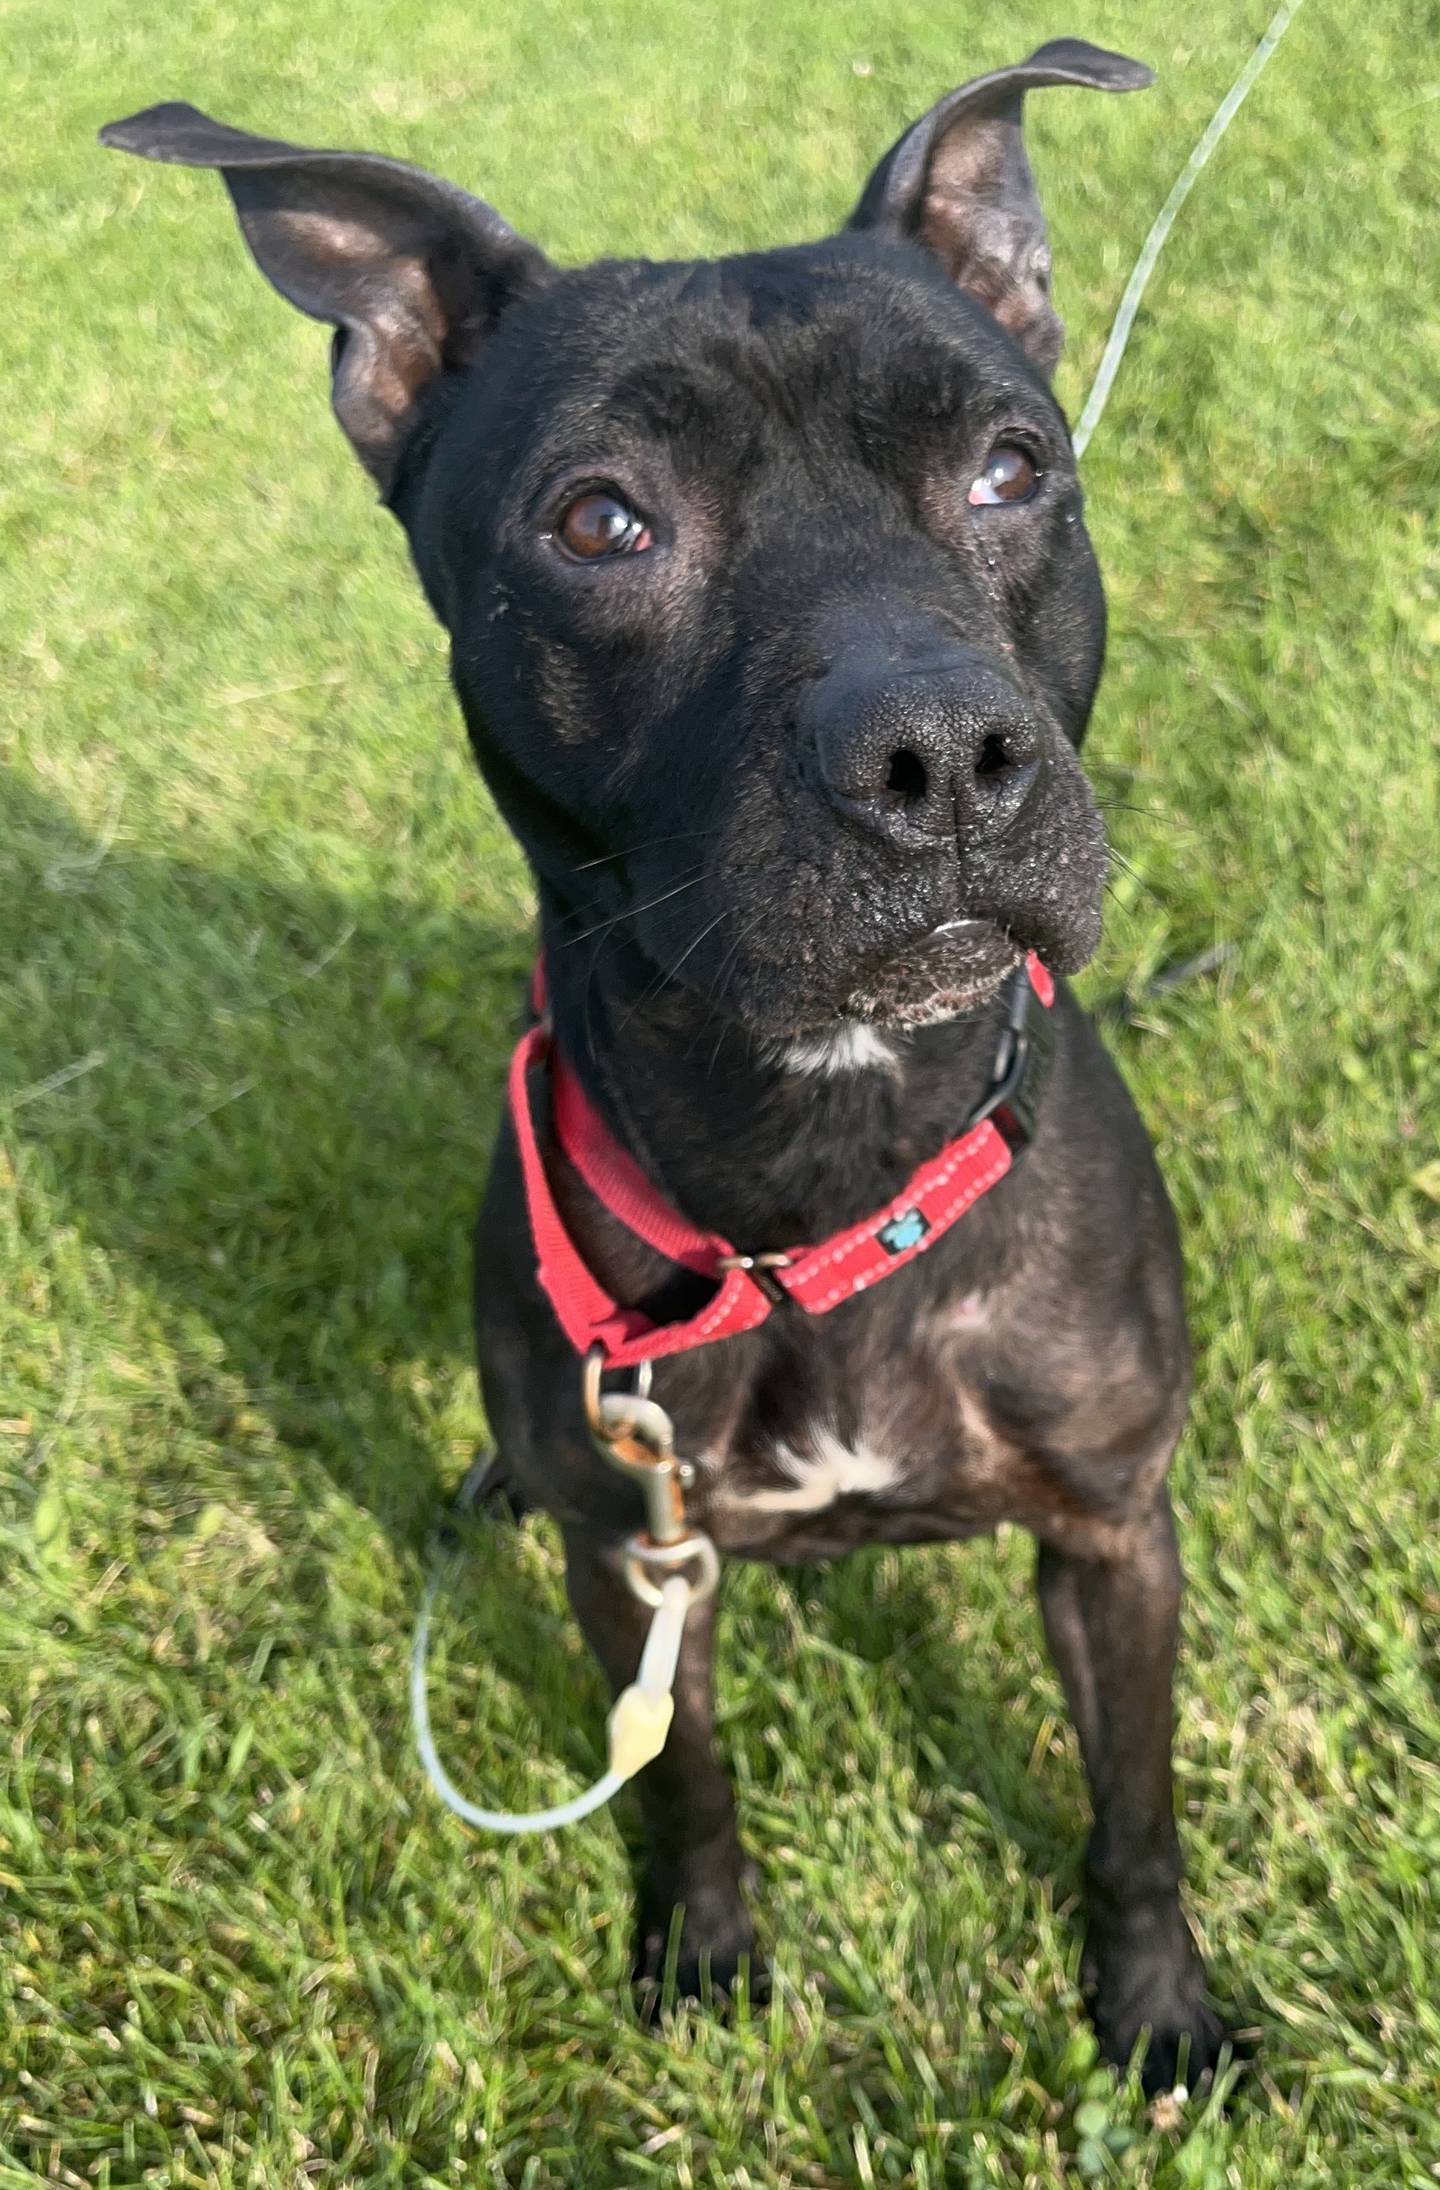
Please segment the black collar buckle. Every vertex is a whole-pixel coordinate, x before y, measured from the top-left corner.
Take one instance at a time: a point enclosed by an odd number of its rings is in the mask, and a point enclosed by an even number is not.
[[[1045,1008],[1033,1009],[1034,995],[1028,972],[1023,965],[1014,976],[1009,1006],[987,1089],[967,1120],[967,1131],[989,1118],[1016,1154],[1033,1139],[1041,1097],[1048,1079],[1055,1038],[1051,1014]]]

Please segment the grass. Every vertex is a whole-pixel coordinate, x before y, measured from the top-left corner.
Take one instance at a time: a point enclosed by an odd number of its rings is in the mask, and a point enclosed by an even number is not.
[[[0,1088],[0,2185],[1057,2185],[1088,2177],[1183,2190],[1432,2185],[1440,2174],[1440,1486],[1435,1437],[1440,1170],[1435,923],[1440,767],[1427,673],[1440,632],[1433,245],[1434,9],[1310,0],[1174,233],[1086,470],[1114,629],[1092,751],[1124,857],[1092,996],[1223,940],[1225,971],[1145,1005],[1115,1041],[1159,1144],[1188,1240],[1200,1394],[1175,1475],[1190,1586],[1178,1745],[1194,1905],[1221,1992],[1261,2035],[1257,2066],[1231,2096],[1151,2121],[1132,2084],[1096,2070],[1075,1993],[1080,1774],[1028,1595],[1026,1543],[862,1558],[830,1574],[736,1576],[723,1645],[723,1719],[781,1981],[767,2011],[643,2032],[625,1999],[626,1862],[613,1819],[514,1848],[465,1835],[425,1792],[407,1744],[404,1659],[431,1526],[481,1430],[468,1360],[466,1248],[529,939],[526,881],[468,766],[436,630],[325,409],[321,338],[259,285],[215,184],[96,152],[99,122],[166,95],[302,139],[372,143],[478,186],[558,254],[719,251],[833,224],[902,120],[956,79],[1069,28],[1150,58],[1162,85],[1144,100],[1036,99],[1034,152],[1051,207],[1075,409],[1148,219],[1267,16],[1269,0],[1184,17],[1152,0],[1100,0],[1071,18],[1019,0],[970,11],[770,0],[452,5],[13,0],[1,27],[11,94],[2,179],[14,252],[4,322]],[[477,1531],[448,1597],[434,1706],[445,1751],[485,1800],[528,1806],[596,1769],[602,1697],[564,1614],[551,1536]]]

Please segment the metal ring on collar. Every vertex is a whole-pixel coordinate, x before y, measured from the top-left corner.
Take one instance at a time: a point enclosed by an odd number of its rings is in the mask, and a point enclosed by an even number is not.
[[[659,1544],[641,1536],[632,1536],[625,1545],[624,1573],[627,1586],[640,1602],[655,1609],[662,1603],[661,1581],[693,1564],[699,1571],[690,1582],[692,1606],[712,1595],[718,1583],[720,1566],[717,1549],[712,1539],[703,1531],[693,1530],[673,1543]]]
[[[597,1345],[591,1347],[584,1360],[582,1372],[582,1394],[587,1422],[593,1434],[601,1434],[602,1397],[620,1396],[603,1392],[604,1357],[602,1349]],[[654,1368],[649,1360],[644,1360],[635,1368],[632,1396],[641,1399],[649,1399]]]

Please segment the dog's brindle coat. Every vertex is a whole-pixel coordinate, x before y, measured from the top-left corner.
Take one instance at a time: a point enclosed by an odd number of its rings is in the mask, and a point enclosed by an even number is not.
[[[110,128],[106,141],[152,157],[221,169],[260,268],[300,309],[335,325],[333,398],[340,421],[404,527],[428,597],[452,638],[454,678],[482,771],[534,869],[558,1040],[607,1123],[679,1209],[752,1252],[814,1242],[879,1206],[958,1129],[988,1078],[1010,972],[1030,947],[1063,975],[1095,947],[1105,861],[1101,826],[1077,758],[1101,665],[1105,616],[1066,427],[1046,382],[1060,347],[1044,229],[1021,137],[1023,93],[1048,84],[1134,89],[1148,70],[1068,40],[945,99],[892,148],[838,237],[710,263],[609,262],[562,272],[467,194],[390,160],[270,143],[169,105]],[[1061,984],[1054,1064],[1033,1144],[1009,1176],[925,1256],[823,1318],[781,1308],[758,1331],[659,1364],[655,1388],[699,1470],[689,1509],[727,1555],[786,1561],[832,1558],[859,1544],[964,1538],[1010,1519],[1035,1533],[1041,1606],[1094,1793],[1084,1976],[1105,2052],[1122,2061],[1147,2030],[1150,2085],[1210,2066],[1222,2037],[1183,1912],[1169,1760],[1180,1573],[1165,1478],[1187,1399],[1187,1355],[1175,1229],[1144,1131],[1091,1025]],[[613,1683],[632,1675],[646,1618],[617,1575],[616,1543],[639,1519],[636,1494],[598,1459],[583,1428],[578,1367],[537,1284],[513,1136],[503,1131],[477,1240],[478,1329],[484,1397],[512,1487],[562,1526],[573,1607]],[[653,1980],[678,1906],[682,1986],[757,1970],[731,1792],[712,1743],[711,1605],[688,1623],[669,1745],[641,1780],[651,1850],[641,1889],[637,1972]],[[613,1294],[664,1315],[693,1307],[673,1273],[613,1221],[551,1151],[556,1189],[580,1247]]]

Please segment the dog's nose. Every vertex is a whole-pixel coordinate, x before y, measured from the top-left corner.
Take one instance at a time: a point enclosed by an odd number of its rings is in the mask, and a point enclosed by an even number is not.
[[[958,834],[997,837],[1013,823],[1039,776],[1041,747],[1039,730],[1010,681],[981,657],[959,649],[913,666],[887,665],[861,672],[837,663],[812,691],[811,709],[820,776],[832,804],[848,819],[902,847],[918,849]]]

